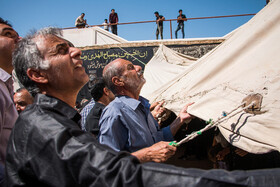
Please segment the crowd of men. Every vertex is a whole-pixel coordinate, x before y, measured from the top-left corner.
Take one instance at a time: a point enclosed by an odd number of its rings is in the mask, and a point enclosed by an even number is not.
[[[118,15],[115,11],[115,9],[111,9],[111,12],[109,16],[109,24],[107,19],[105,19],[103,25],[105,30],[109,31],[109,25],[111,28],[111,32],[116,35],[118,35],[117,31],[117,27],[119,20]],[[178,22],[177,28],[175,32],[175,36],[177,40],[178,36],[178,31],[181,30],[182,32],[182,38],[186,37],[185,36],[184,27],[184,21],[187,21],[186,15],[181,12],[183,12],[180,8],[179,13],[179,14],[177,17],[177,24]],[[156,18],[156,25],[157,23],[156,32],[156,38],[158,41],[159,34],[161,37],[162,40],[163,38],[163,21],[165,21],[165,17],[161,15],[160,15],[158,11],[157,10],[154,14]],[[75,24],[75,26],[78,28],[83,28],[88,27],[88,25],[86,19],[84,19],[85,13],[83,13],[76,19]]]
[[[145,82],[141,68],[124,59],[117,59],[111,62],[104,68],[103,79],[96,83],[93,93],[94,97],[93,114],[90,111],[88,115],[95,115],[93,129],[90,124],[90,118],[85,120],[85,129],[90,132],[83,131],[80,126],[81,116],[75,108],[77,95],[80,90],[89,80],[84,68],[80,49],[74,47],[72,43],[64,39],[60,29],[50,27],[42,29],[29,35],[24,38],[20,38],[17,33],[7,21],[0,19],[0,87],[1,113],[0,117],[1,133],[1,163],[1,183],[10,186],[182,186],[192,183],[198,175],[203,176],[195,184],[199,186],[208,182],[212,185],[221,184],[225,185],[234,183],[244,185],[259,176],[253,173],[243,173],[242,178],[249,177],[248,181],[240,180],[239,175],[231,175],[225,171],[212,171],[212,175],[205,175],[205,171],[195,171],[152,162],[164,162],[175,153],[176,147],[169,145],[174,135],[186,120],[193,118],[186,110],[192,103],[185,105],[176,119],[168,127],[161,129],[151,112],[149,102],[139,95],[142,87]],[[13,100],[12,73],[13,69],[24,88],[31,94],[33,103],[19,111],[19,116]],[[157,114],[162,114],[161,103],[154,107]],[[270,172],[262,174],[270,177]]]

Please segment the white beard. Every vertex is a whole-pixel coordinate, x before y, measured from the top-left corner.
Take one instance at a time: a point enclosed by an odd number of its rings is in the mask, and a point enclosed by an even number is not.
[[[138,78],[141,80],[136,82],[138,83],[135,83],[135,81],[131,79],[129,79],[126,77],[124,78],[125,84],[128,90],[130,90],[132,92],[140,92],[140,90],[141,90],[143,86],[146,82],[145,78],[143,77],[138,76]]]

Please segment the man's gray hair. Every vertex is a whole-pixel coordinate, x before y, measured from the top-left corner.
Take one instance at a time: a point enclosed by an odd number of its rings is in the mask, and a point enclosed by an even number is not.
[[[13,54],[13,63],[14,69],[19,80],[22,85],[31,93],[33,97],[38,93],[40,92],[40,90],[36,84],[36,83],[31,80],[27,75],[27,72],[28,68],[38,69],[42,69],[47,70],[50,66],[50,65],[49,61],[44,60],[44,57],[40,52],[35,42],[35,38],[39,36],[45,37],[49,35],[55,35],[59,37],[62,37],[62,33],[61,29],[52,27],[48,27],[40,30],[36,32],[37,31],[34,31],[22,39],[21,40],[18,44],[18,45]]]
[[[116,63],[111,63],[113,64],[107,64],[109,65],[108,67],[104,69],[103,74],[103,78],[108,88],[116,95],[118,94],[115,86],[112,81],[113,76],[122,77],[122,74],[124,70],[124,68],[116,65]],[[116,60],[118,60],[117,58]]]

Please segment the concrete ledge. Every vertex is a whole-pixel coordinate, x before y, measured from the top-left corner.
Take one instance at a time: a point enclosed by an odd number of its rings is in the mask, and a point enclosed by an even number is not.
[[[169,45],[173,45],[171,46],[178,45],[187,45],[185,46],[192,45],[211,44],[218,44],[222,43],[225,39],[222,37],[216,37],[214,38],[203,38],[183,39],[177,39],[161,40],[157,40],[137,41],[133,41],[124,43],[116,44],[108,44],[98,45],[83,47],[79,48],[82,50],[99,49],[119,48],[120,47],[141,47],[154,46],[158,46],[161,44],[168,46]]]

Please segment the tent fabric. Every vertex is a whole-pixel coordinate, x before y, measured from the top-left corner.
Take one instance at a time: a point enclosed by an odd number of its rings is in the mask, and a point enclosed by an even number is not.
[[[192,64],[197,60],[196,58],[179,53],[169,48],[162,44],[161,44],[152,59],[147,63],[145,67],[144,76],[146,80],[146,84],[143,87],[141,91],[141,95],[147,98],[150,98],[154,91],[160,88],[164,85],[173,80],[177,75],[185,70]]]
[[[223,43],[201,58],[178,76],[174,81],[163,86],[159,89],[152,93],[152,97],[148,98],[151,102],[164,99],[166,102],[166,107],[178,114],[180,110],[186,103],[195,102],[195,104],[189,107],[189,113],[202,119],[207,121],[212,118],[214,121],[221,117],[223,112],[229,112],[236,108],[241,104],[243,99],[248,95],[258,93],[263,96],[261,112],[255,115],[244,112],[238,114],[219,124],[219,129],[228,142],[235,146],[252,153],[266,153],[275,150],[280,151],[280,81],[280,0],[273,0],[249,21],[230,35]]]
[[[63,30],[63,34],[64,38],[70,41],[77,47],[83,47],[97,45],[112,44],[123,43],[127,43],[127,40],[124,39],[101,28],[97,27],[88,27],[90,28],[76,29],[78,28],[72,29],[65,29]]]

